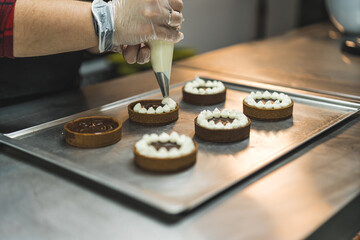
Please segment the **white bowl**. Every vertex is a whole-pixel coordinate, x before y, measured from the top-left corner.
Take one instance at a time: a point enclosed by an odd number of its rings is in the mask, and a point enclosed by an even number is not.
[[[330,17],[332,21],[338,29],[340,31],[344,33],[356,35],[360,35],[360,0],[326,0],[327,7],[330,14]]]

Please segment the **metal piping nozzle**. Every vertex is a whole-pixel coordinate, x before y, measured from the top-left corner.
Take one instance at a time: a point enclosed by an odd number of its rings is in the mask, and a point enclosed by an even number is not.
[[[169,80],[167,76],[166,76],[164,72],[154,72],[163,96],[164,98],[169,96]]]

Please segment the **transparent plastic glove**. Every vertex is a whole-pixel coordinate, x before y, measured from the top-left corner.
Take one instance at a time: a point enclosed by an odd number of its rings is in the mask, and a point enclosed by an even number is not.
[[[149,62],[150,60],[150,47],[145,44],[140,44],[136,45],[121,45],[112,51],[122,53],[124,58],[127,63],[132,64],[136,63],[139,64],[144,64]]]
[[[183,17],[181,11],[183,7],[183,3],[182,0],[113,0],[108,4],[110,4],[115,27],[114,40],[114,46],[127,45],[136,45],[153,40],[164,40],[173,42],[177,42],[183,39],[183,34],[179,30],[183,21]],[[170,11],[172,12],[170,18]]]

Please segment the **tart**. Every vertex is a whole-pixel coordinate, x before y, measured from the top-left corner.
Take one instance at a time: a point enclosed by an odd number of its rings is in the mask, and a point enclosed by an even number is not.
[[[211,142],[217,142],[222,143],[235,142],[243,140],[249,137],[251,121],[240,111],[236,111],[234,110],[230,111],[227,109],[220,110],[216,108],[213,112],[208,110],[204,110],[194,119],[195,125],[195,135],[200,139]]]
[[[113,118],[104,116],[90,116],[76,119],[65,124],[64,128],[65,132],[65,139],[66,143],[76,147],[87,148],[94,148],[106,146],[113,144],[117,142],[121,139],[122,129],[122,124],[117,120]]]
[[[187,169],[195,164],[198,146],[190,137],[173,132],[169,136],[166,132],[159,135],[155,134],[146,134],[133,146],[135,164],[139,167],[145,170],[157,172],[175,172]]]
[[[128,109],[129,119],[134,122],[144,125],[164,125],[175,121],[178,119],[179,109],[179,105],[175,101],[170,98],[165,98],[162,100],[142,100],[134,102],[128,105]]]
[[[206,80],[196,77],[196,79],[185,84],[182,90],[183,96],[183,101],[191,104],[198,105],[212,105],[221,103],[225,101],[226,97],[226,88],[221,81],[214,81]]]
[[[243,100],[243,108],[244,114],[252,119],[270,121],[277,121],[289,118],[292,116],[293,111],[294,101],[287,95],[283,93],[279,93],[275,92],[271,93],[268,91],[263,92],[257,91],[257,93],[253,92],[249,95]]]

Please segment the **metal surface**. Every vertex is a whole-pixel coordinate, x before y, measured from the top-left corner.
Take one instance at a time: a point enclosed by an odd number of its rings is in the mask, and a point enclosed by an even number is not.
[[[258,82],[262,82],[280,86],[287,86],[308,91],[320,91],[331,95],[353,99],[360,101],[360,87],[359,83],[360,77],[360,57],[350,54],[343,53],[340,48],[342,43],[340,34],[328,23],[320,23],[315,25],[311,25],[288,33],[282,36],[270,38],[263,41],[257,41],[244,44],[238,44],[206,53],[175,63],[177,65],[199,70],[205,70],[225,74]]]
[[[156,78],[161,91],[162,95],[164,98],[169,96],[170,82],[169,78],[166,76],[164,72],[154,72]]]
[[[131,196],[169,214],[177,214],[195,207],[258,170],[293,149],[357,112],[359,108],[358,104],[298,93],[290,89],[284,89],[293,99],[295,103],[293,118],[279,122],[267,122],[253,121],[249,140],[231,144],[218,144],[206,143],[196,139],[199,144],[198,161],[194,168],[178,174],[153,174],[141,171],[134,166],[133,161],[132,145],[144,134],[154,132],[158,133],[175,131],[190,135],[194,134],[193,120],[201,110],[219,108],[242,109],[242,99],[251,91],[261,89],[232,83],[225,83],[229,89],[226,103],[209,107],[203,107],[180,103],[180,118],[176,123],[162,127],[145,127],[130,123],[127,119],[127,105],[136,98],[160,98],[159,94],[152,92],[143,95],[113,103],[99,108],[13,133],[6,136],[16,139],[0,139],[4,143],[25,151],[37,157],[91,179],[103,185]],[[104,115],[116,117],[123,122],[123,139],[118,143],[108,147],[97,149],[79,149],[71,147],[65,144],[62,133],[64,123],[75,118],[89,115]],[[172,89],[172,99],[181,102],[181,85]]]
[[[88,182],[83,183],[66,171],[61,171],[29,156],[0,144],[0,239],[15,240],[100,239],[138,239],[157,240],[161,239],[174,240],[186,239],[197,240],[217,240],[221,239],[238,240],[261,239],[292,240],[305,239],[313,232],[322,232],[325,236],[316,235],[317,239],[351,239],[359,229],[360,221],[358,211],[354,209],[345,212],[344,218],[339,218],[338,213],[342,215],[348,206],[360,206],[360,202],[355,200],[360,193],[360,114],[357,115],[311,141],[261,172],[242,182],[177,222],[170,224],[159,220],[152,214],[145,214],[142,208],[118,196],[110,196]],[[250,82],[254,82],[282,69],[292,69],[294,74],[289,78],[281,74],[276,74],[277,85],[296,87],[303,86],[313,90],[325,89],[339,94],[348,93],[359,96],[360,78],[350,73],[360,69],[335,62],[333,57],[338,55],[341,42],[318,36],[328,31],[328,25],[317,25],[304,29],[300,29],[293,33],[291,43],[287,36],[279,38],[275,41],[267,40],[264,49],[252,42],[239,45],[244,51],[240,53],[227,48],[222,50],[233,52],[225,57],[220,54],[206,55],[206,63],[214,61],[213,69],[226,67],[232,75],[178,66],[173,66],[172,83],[189,80],[198,75],[202,75],[222,79],[226,76],[235,80],[240,78],[235,76],[243,73]],[[153,89],[158,89],[153,71],[149,71],[91,86],[73,94],[65,94],[61,93],[25,103],[0,108],[0,131],[8,133],[33,126],[109,103]],[[288,55],[286,61],[277,61],[278,56],[286,51]],[[262,68],[267,71],[260,76],[251,70],[255,68]],[[324,46],[321,52],[314,52],[314,44]],[[270,59],[261,61],[254,60],[255,56]],[[322,67],[317,64],[311,66],[314,61],[323,62]],[[235,58],[245,58],[239,63]],[[326,71],[328,78],[322,78]],[[197,62],[204,62],[205,57]],[[352,66],[357,64],[353,61]]]

